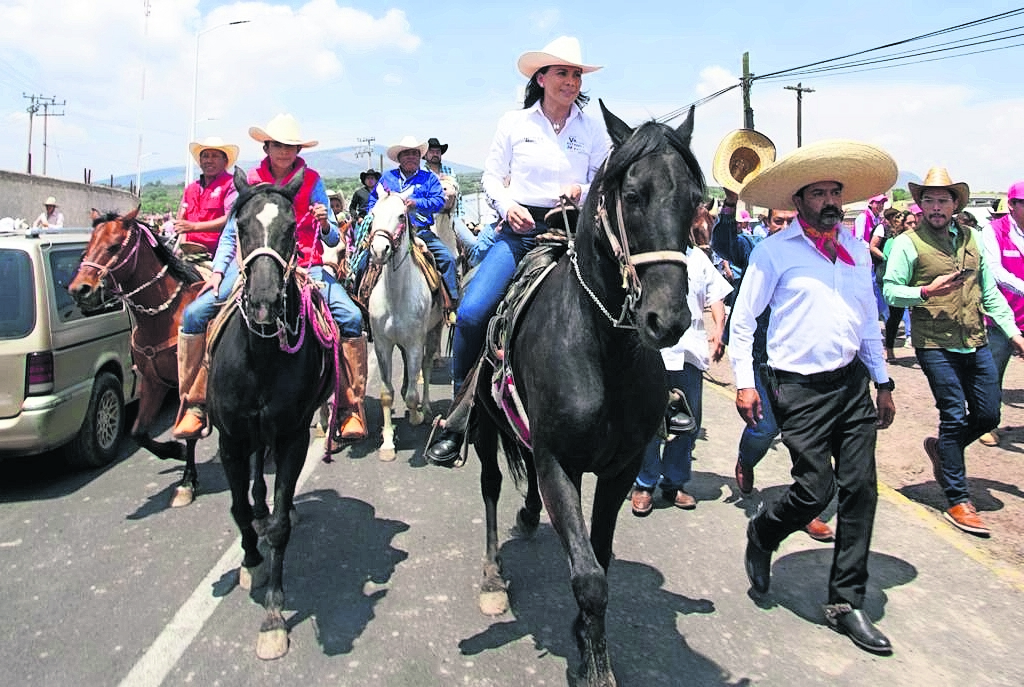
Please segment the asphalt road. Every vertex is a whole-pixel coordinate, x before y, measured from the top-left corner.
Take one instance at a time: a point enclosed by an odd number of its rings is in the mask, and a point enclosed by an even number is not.
[[[507,579],[511,582],[513,612],[488,619],[475,608],[484,541],[476,459],[455,470],[428,465],[421,458],[427,430],[397,421],[398,460],[380,462],[372,440],[348,449],[332,464],[321,463],[322,439],[313,439],[296,501],[300,519],[287,554],[285,584],[292,643],[288,656],[270,663],[255,658],[255,638],[262,616],[259,600],[237,587],[238,539],[228,511],[230,498],[212,439],[199,443],[201,492],[193,506],[171,510],[167,505],[181,465],[160,461],[127,442],[122,459],[105,470],[73,473],[52,456],[4,466],[0,489],[0,595],[5,602],[0,640],[0,682],[23,687],[78,685],[239,685],[512,686],[565,684],[578,659],[570,628],[575,611],[564,554],[546,518],[532,541],[506,539],[501,549]],[[832,548],[797,533],[784,543],[774,560],[772,590],[764,599],[751,596],[742,565],[745,522],[764,498],[773,498],[787,481],[787,453],[780,447],[759,466],[754,497],[740,498],[731,475],[739,426],[730,395],[705,384],[705,439],[698,443],[690,491],[700,502],[688,513],[662,503],[642,520],[623,507],[610,574],[609,643],[619,685],[1018,685],[1024,672],[1024,590],[1019,571],[997,568],[963,536],[896,492],[881,486],[866,610],[896,647],[892,657],[872,657],[826,627],[820,618]],[[506,534],[521,500],[506,480],[500,530]],[[447,377],[438,366],[432,393],[442,411],[448,400]],[[370,380],[370,424],[379,428],[378,384]],[[166,408],[162,423],[169,428],[173,409]],[[584,481],[585,501],[593,483]]]

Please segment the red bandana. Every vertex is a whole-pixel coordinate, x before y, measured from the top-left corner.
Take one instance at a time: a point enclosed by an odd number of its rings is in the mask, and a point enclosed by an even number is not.
[[[835,264],[837,258],[850,265],[854,265],[855,261],[849,253],[837,240],[837,228],[827,231],[821,231],[810,226],[798,215],[798,220],[803,231],[807,237],[811,239],[818,251]]]

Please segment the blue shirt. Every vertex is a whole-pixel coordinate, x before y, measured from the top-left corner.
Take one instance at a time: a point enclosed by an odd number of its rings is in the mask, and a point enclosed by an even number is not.
[[[414,189],[411,198],[416,202],[416,211],[410,214],[410,220],[413,226],[424,228],[429,228],[434,224],[433,213],[440,211],[444,206],[445,196],[438,176],[428,170],[420,169],[410,177],[406,178],[402,175],[401,170],[396,168],[385,172],[372,192],[368,202],[367,211],[370,213],[378,200],[378,190],[382,186],[389,192],[395,193],[403,191],[410,187]]]

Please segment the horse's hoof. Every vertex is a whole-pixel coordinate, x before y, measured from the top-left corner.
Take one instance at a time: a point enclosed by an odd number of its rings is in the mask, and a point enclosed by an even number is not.
[[[170,503],[170,507],[175,508],[187,506],[194,502],[194,495],[195,487],[180,485],[176,489]]]
[[[265,660],[274,660],[282,657],[287,654],[289,646],[289,640],[287,630],[281,628],[265,631],[261,631],[258,636],[256,651],[258,658]]]
[[[409,424],[412,426],[418,426],[423,423],[425,418],[423,413],[419,411],[412,411],[412,409],[409,413]]]
[[[506,590],[501,590],[497,591],[481,591],[478,602],[481,612],[488,616],[498,616],[506,613],[509,609],[509,598]]]
[[[264,562],[259,565],[252,567],[241,566],[239,569],[239,585],[243,590],[248,591],[262,587],[269,581],[269,572]]]
[[[378,450],[378,457],[380,461],[386,462],[390,462],[396,460],[396,451],[393,449],[382,449],[384,448]]]

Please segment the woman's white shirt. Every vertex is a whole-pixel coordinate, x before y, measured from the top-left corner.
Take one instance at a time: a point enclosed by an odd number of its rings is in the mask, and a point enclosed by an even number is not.
[[[610,150],[611,143],[603,122],[584,114],[574,103],[565,125],[557,135],[541,110],[539,101],[529,108],[511,111],[501,117],[484,166],[482,181],[485,190],[502,218],[506,217],[509,209],[514,203],[548,208],[556,206],[563,185],[580,184],[582,191],[580,205],[585,200],[591,182]]]

